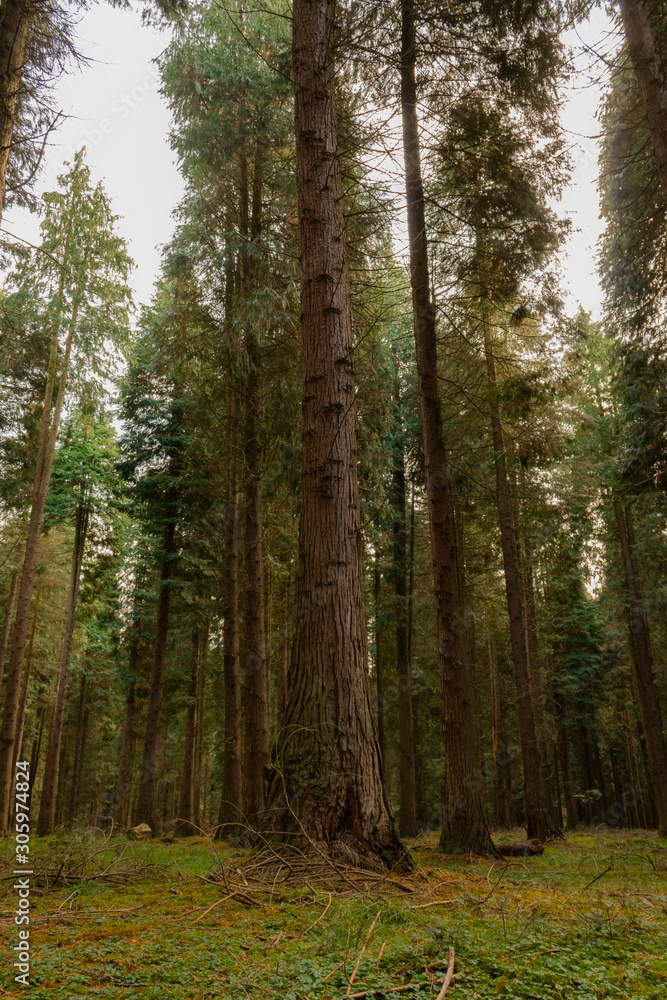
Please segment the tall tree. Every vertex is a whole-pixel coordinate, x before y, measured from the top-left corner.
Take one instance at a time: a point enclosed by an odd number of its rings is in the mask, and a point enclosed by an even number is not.
[[[115,351],[126,342],[130,292],[125,282],[131,265],[124,243],[114,232],[115,217],[102,186],[91,187],[90,174],[82,153],[77,153],[69,171],[59,178],[63,190],[47,195],[41,251],[26,259],[14,277],[22,303],[31,305],[28,322],[43,322],[52,331],[33,486],[29,525],[17,602],[17,611],[7,681],[7,693],[0,737],[0,829],[7,829],[12,762],[22,673],[38,546],[62,411],[71,367],[75,368],[77,377],[97,382],[106,377],[115,360]],[[39,314],[39,301],[45,303],[43,316]]]
[[[431,299],[416,87],[416,29],[414,0],[402,0],[401,71],[401,102],[413,315],[418,374],[436,605],[446,768],[444,821],[440,842],[441,849],[454,852],[471,850],[484,854],[494,854],[482,795],[479,767],[474,739],[472,679],[466,653],[462,604],[458,584],[457,565],[445,443],[443,433],[438,381],[435,312]]]
[[[284,729],[279,740],[266,821],[272,830],[295,834],[303,841],[335,846],[340,840],[357,853],[396,863],[407,863],[384,793],[368,673],[366,629],[361,574],[361,536],[356,459],[357,437],[349,275],[347,262],[336,112],[333,5],[326,0],[296,0],[293,10],[293,56],[303,355],[303,466],[295,640],[290,665]]]

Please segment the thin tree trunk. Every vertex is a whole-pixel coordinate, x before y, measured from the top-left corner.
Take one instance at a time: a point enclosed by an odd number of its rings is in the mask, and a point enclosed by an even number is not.
[[[376,548],[374,563],[374,612],[375,642],[375,662],[378,742],[385,788],[389,790],[389,777],[387,753],[385,721],[385,703],[383,647],[383,632],[380,614],[381,578],[378,552]]]
[[[193,801],[193,816],[195,827],[199,828],[202,824],[202,767],[204,754],[206,708],[206,683],[209,628],[208,623],[200,629],[197,680],[197,707],[195,733],[195,755]]]
[[[503,758],[506,752],[502,734],[502,720],[499,677],[495,641],[493,633],[489,631],[488,644],[488,655],[490,671],[490,681],[492,705],[492,753],[494,781],[495,815],[496,826],[500,828],[509,828],[511,824],[511,815],[506,763]]]
[[[563,695],[553,687],[554,718],[556,730],[556,742],[562,780],[566,814],[566,829],[571,830],[576,829],[578,818],[575,795],[575,788],[571,773],[568,752],[568,743],[565,720],[565,711]]]
[[[161,715],[171,594],[171,580],[173,573],[173,556],[175,549],[175,524],[172,519],[164,531],[162,551],[162,566],[159,587],[153,656],[149,689],[146,725],[138,799],[135,818],[136,824],[145,823],[156,831],[159,813],[156,807],[155,797],[158,777]]]
[[[37,828],[37,836],[44,836],[53,831],[55,819],[58,766],[60,755],[60,747],[63,729],[67,686],[77,603],[89,517],[89,509],[79,502],[76,513],[75,537],[73,551],[67,613],[64,631],[55,708],[48,740],[45,767]]]
[[[46,710],[43,705],[39,710],[38,716],[39,720],[38,735],[33,741],[33,745],[31,751],[30,764],[29,791],[30,801],[32,798],[32,791],[39,763],[43,732],[46,715]]]
[[[0,832],[7,832],[9,828],[13,762],[15,750],[21,682],[41,529],[67,380],[69,363],[78,310],[78,301],[76,297],[69,321],[56,402],[51,415],[51,408],[56,381],[60,324],[58,320],[52,337],[32,496],[31,510],[17,604],[17,609],[7,681],[2,727],[0,731]],[[62,280],[58,295],[62,296]]]
[[[21,682],[21,687],[17,723],[18,729],[12,765],[12,773],[16,768],[16,763],[20,756],[22,751],[23,734],[25,722],[27,698],[35,638],[37,628],[42,595],[42,591],[38,590],[33,616],[32,626],[27,646]]]
[[[70,791],[67,824],[70,828],[75,822],[79,807],[80,787],[89,714],[89,708],[87,702],[87,689],[88,685],[87,676],[82,674],[77,717],[77,726],[72,778]]]
[[[288,624],[289,620],[290,582],[288,578],[284,585],[283,604],[283,619],[281,627],[281,640],[277,665],[276,697],[277,705],[277,721],[276,730],[279,734],[284,724],[289,653]]]
[[[133,736],[133,730],[136,682],[133,678],[127,683],[119,759],[117,784],[114,805],[114,821],[121,827],[126,827],[130,812],[130,788]],[[130,651],[130,667],[133,677],[136,676],[136,669],[138,657],[138,646],[134,641]]]
[[[532,562],[532,552],[529,540],[524,538],[523,546],[517,536],[517,551],[520,559],[525,629],[530,690],[538,749],[542,766],[542,781],[547,802],[551,804],[553,797],[552,775],[549,768],[545,718],[538,644],[537,623]]]
[[[660,836],[667,836],[667,750],[665,744],[659,695],[655,684],[648,623],[643,609],[641,588],[635,551],[634,527],[630,509],[615,499],[613,504],[622,553],[629,617],[630,644],[633,651],[635,684],[658,812]]]
[[[643,0],[619,0],[628,49],[638,84],[664,199],[667,204],[667,85],[664,67],[647,3]],[[664,8],[660,4],[658,17],[664,18]]]
[[[225,695],[223,767],[223,785],[216,837],[222,836],[228,824],[239,824],[242,820],[242,710],[239,653],[238,586],[238,543],[239,517],[238,502],[237,411],[236,386],[231,378],[228,390],[228,419],[229,423],[226,510],[224,532],[223,629],[223,666]],[[231,275],[228,268],[227,280],[228,302],[230,297]]]
[[[401,97],[413,314],[419,386],[435,591],[445,752],[446,794],[441,849],[454,852],[473,851],[484,854],[494,854],[483,798],[483,785],[474,738],[473,698],[466,655],[463,615],[458,589],[451,506],[438,386],[435,311],[430,299],[428,260],[415,77],[416,43],[414,0],[402,0]]]
[[[6,188],[6,179],[8,163],[11,148],[17,100],[19,95],[26,54],[26,47],[31,20],[31,7],[35,0],[4,0],[0,12],[0,221],[2,217]]]
[[[180,821],[176,828],[176,836],[189,836],[195,832],[193,825],[194,817],[194,788],[195,766],[198,688],[200,647],[200,632],[197,626],[192,634],[190,661],[190,678],[185,726],[183,760],[180,783],[180,790],[178,816]]]
[[[407,567],[407,541],[404,433],[400,412],[400,390],[397,377],[394,384],[395,409],[393,444],[393,563],[394,591],[396,602],[396,656],[399,722],[399,757],[400,797],[399,830],[402,837],[413,837],[418,833],[416,791],[414,725],[412,690],[412,672],[408,646]]]
[[[245,434],[244,447],[245,469],[244,498],[245,517],[244,530],[244,572],[245,584],[243,657],[244,717],[244,748],[243,797],[246,819],[251,825],[257,822],[265,803],[265,783],[270,764],[269,741],[269,710],[267,692],[267,673],[262,545],[261,448],[261,396],[260,387],[261,351],[256,329],[248,327],[245,338],[247,366],[245,386]],[[262,166],[259,150],[255,159],[250,227],[251,243],[257,242],[261,230]],[[246,290],[250,292],[257,265],[250,259],[247,267]],[[247,193],[241,200],[247,205]]]
[[[528,837],[542,841],[559,832],[551,815],[542,778],[544,771],[536,735],[533,701],[531,697],[529,667],[522,601],[520,572],[512,507],[512,501],[507,473],[504,439],[497,396],[494,350],[490,324],[485,314],[483,321],[485,357],[490,391],[489,410],[496,479],[496,494],[503,555],[506,597],[510,627],[511,644],[517,688],[517,707],[524,774],[526,826]]]
[[[312,842],[330,845],[343,841],[349,851],[409,865],[391,816],[383,787],[380,756],[372,708],[362,576],[362,543],[357,474],[357,423],[350,296],[338,145],[332,41],[334,7],[325,0],[295,0],[293,11],[293,61],[301,287],[301,322],[303,346],[303,467],[295,641],[290,666],[286,721],[272,778],[266,826],[308,848]]]
[[[18,583],[20,574],[20,563],[17,563],[12,574],[9,591],[5,622],[0,649],[0,689],[2,684],[6,659],[14,613]]]

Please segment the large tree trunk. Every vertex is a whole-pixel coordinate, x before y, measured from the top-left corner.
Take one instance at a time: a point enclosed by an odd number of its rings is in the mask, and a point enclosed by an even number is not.
[[[446,794],[443,829],[440,844],[442,850],[494,854],[483,798],[483,784],[474,739],[473,694],[466,652],[463,617],[457,578],[457,564],[453,533],[452,514],[437,376],[437,350],[434,308],[430,300],[428,258],[421,165],[415,72],[416,49],[414,0],[402,0],[401,99],[413,314],[419,386],[436,604],[445,752]]]
[[[620,5],[628,49],[638,84],[664,199],[667,204],[667,86],[664,63],[656,42],[656,36],[647,4],[641,0],[621,0]],[[660,4],[660,17],[664,18],[664,9]]]
[[[224,835],[226,825],[240,823],[242,819],[242,712],[239,654],[238,587],[238,542],[239,514],[238,505],[237,404],[235,383],[230,381],[228,392],[228,420],[229,424],[228,443],[226,509],[224,531],[223,633],[224,712],[223,780],[222,797],[219,811],[217,836]],[[228,287],[231,279],[227,274]]]
[[[192,635],[190,661],[190,679],[186,715],[184,739],[183,762],[181,774],[178,816],[179,822],[176,828],[176,836],[188,836],[194,834],[194,789],[198,696],[200,641],[200,632],[197,626]]]
[[[399,829],[402,837],[413,837],[418,833],[416,787],[412,668],[409,653],[407,591],[407,537],[404,436],[400,410],[400,389],[396,378],[395,387],[395,412],[392,454],[393,466],[393,567],[396,621],[396,657],[399,722],[399,752],[400,800]]]
[[[75,537],[73,550],[67,613],[64,631],[57,691],[54,713],[48,739],[45,767],[37,828],[37,836],[45,836],[54,830],[58,768],[61,741],[63,729],[66,694],[77,603],[89,516],[89,509],[79,502],[76,512]]]
[[[293,11],[293,56],[303,355],[303,467],[295,641],[290,666],[286,720],[272,777],[266,826],[301,846],[346,844],[346,849],[390,863],[409,863],[394,826],[382,784],[380,756],[372,708],[362,576],[362,542],[357,473],[357,424],[350,295],[338,146],[333,53],[333,5],[325,0],[295,0]]]
[[[536,732],[530,678],[522,599],[520,569],[512,507],[512,500],[507,472],[504,439],[498,403],[494,350],[490,324],[485,315],[483,322],[486,365],[490,391],[489,408],[492,443],[496,476],[496,494],[503,556],[506,598],[510,627],[510,634],[517,689],[517,707],[524,774],[526,826],[528,837],[542,841],[559,832],[553,819],[542,780],[545,768],[540,755]]]
[[[173,572],[173,556],[175,549],[175,524],[173,520],[165,528],[162,549],[162,566],[159,587],[153,656],[149,689],[145,736],[135,823],[147,823],[154,832],[157,828],[158,814],[155,801],[159,763],[160,727],[171,595],[171,580]]]
[[[34,0],[4,0],[0,12],[0,221],[3,213],[6,185],[6,175],[12,140],[17,100],[19,94],[25,61],[27,40],[31,21]]]
[[[621,548],[628,605],[630,640],[635,677],[635,684],[659,817],[659,828],[662,836],[667,836],[667,752],[663,731],[662,717],[658,692],[655,684],[648,623],[644,612],[635,549],[634,528],[630,509],[622,504],[620,500],[614,500],[613,504]]]
[[[9,828],[13,781],[12,768],[15,752],[22,672],[24,661],[40,536],[67,381],[69,363],[79,304],[75,299],[68,325],[68,332],[64,348],[61,372],[55,404],[51,413],[58,367],[60,318],[57,318],[52,336],[32,495],[31,509],[24,556],[9,666],[0,739],[0,832],[7,832]],[[63,291],[63,277],[59,291],[60,299]]]

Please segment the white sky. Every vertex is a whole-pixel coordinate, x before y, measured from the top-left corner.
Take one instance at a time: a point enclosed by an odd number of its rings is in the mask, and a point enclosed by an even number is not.
[[[167,138],[170,122],[168,110],[158,92],[158,72],[152,61],[167,44],[168,35],[142,25],[139,13],[117,10],[102,3],[84,15],[78,30],[80,51],[96,61],[82,71],[74,71],[60,82],[58,89],[59,104],[70,117],[56,135],[36,187],[37,193],[55,188],[63,161],[85,143],[94,181],[103,179],[116,214],[121,216],[119,228],[137,265],[132,280],[137,302],[148,302],[160,264],[160,246],[170,238],[174,227],[171,215],[184,190]],[[599,86],[587,86],[585,76],[575,82],[563,119],[574,144],[575,173],[560,209],[572,218],[576,228],[564,258],[564,276],[571,310],[578,301],[597,316],[600,304],[600,291],[595,272],[595,243],[601,231],[596,187],[598,122],[594,119],[600,96]],[[38,218],[15,208],[4,217],[3,228],[35,243],[38,239]],[[579,33],[588,45],[609,47],[607,15],[598,10]],[[592,68],[599,74],[599,63]]]

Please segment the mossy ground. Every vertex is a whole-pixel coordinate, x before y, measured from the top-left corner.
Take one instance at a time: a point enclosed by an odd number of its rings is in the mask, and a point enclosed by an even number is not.
[[[639,832],[576,833],[546,849],[543,857],[496,862],[441,857],[435,836],[421,838],[414,847],[419,869],[410,879],[415,894],[332,898],[315,886],[290,889],[260,908],[222,899],[225,890],[194,877],[208,874],[217,862],[213,845],[203,838],[127,845],[120,836],[109,841],[110,849],[130,852],[118,867],[119,881],[112,885],[102,879],[31,890],[31,985],[27,988],[14,984],[11,951],[17,934],[13,919],[16,901],[10,878],[2,882],[3,963],[0,975],[1,997],[119,1000],[137,997],[147,1000],[331,1000],[344,997],[349,978],[372,919],[382,911],[351,992],[415,984],[415,992],[387,993],[387,997],[438,995],[445,968],[429,974],[424,967],[439,960],[446,962],[449,945],[456,949],[456,977],[447,998],[520,998],[526,1000],[609,998],[664,1000],[667,996],[667,842]],[[35,868],[47,861],[52,870],[69,849],[81,857],[99,848],[101,839],[84,835],[33,842]],[[128,872],[149,862],[166,866],[134,882]],[[242,853],[222,846],[219,857],[242,861]],[[11,841],[4,842],[4,877],[9,870]],[[111,852],[97,856],[102,869]]]

